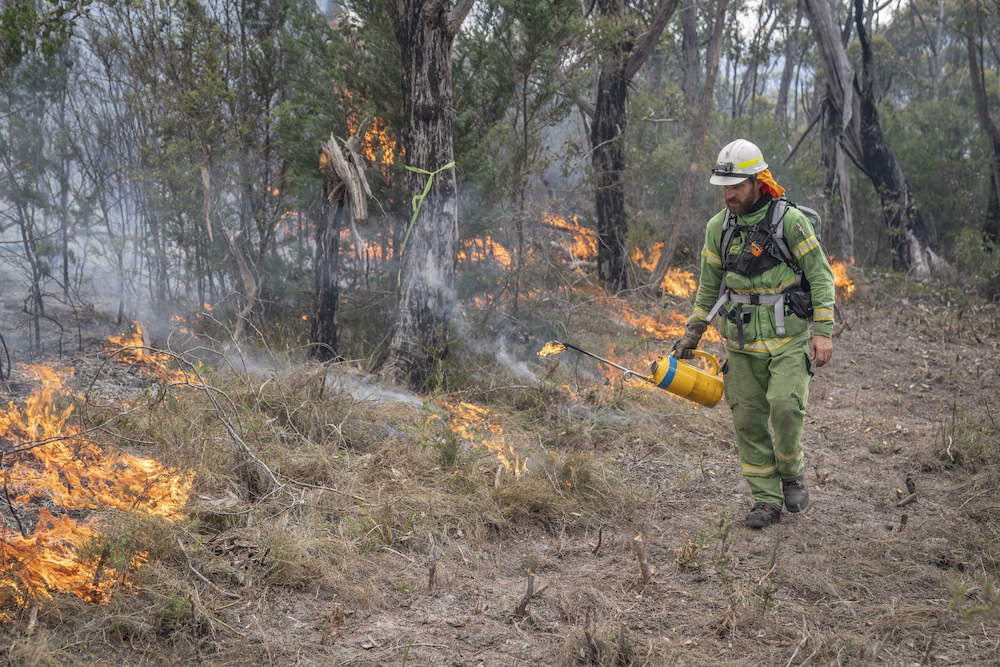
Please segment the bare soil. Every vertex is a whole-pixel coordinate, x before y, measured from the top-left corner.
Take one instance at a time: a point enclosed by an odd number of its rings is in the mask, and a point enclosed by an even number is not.
[[[220,665],[780,665],[1000,665],[1000,629],[991,585],[1000,557],[996,480],[988,466],[963,459],[960,439],[971,430],[996,443],[990,416],[1000,404],[1000,349],[997,306],[979,303],[960,308],[946,294],[910,288],[891,294],[864,285],[845,309],[851,327],[836,338],[833,360],[813,377],[804,441],[811,507],[761,532],[741,526],[751,500],[740,474],[731,418],[724,403],[714,410],[692,410],[679,400],[672,412],[638,406],[621,411],[620,419],[655,421],[657,437],[623,442],[612,437],[596,454],[622,486],[642,500],[631,509],[607,517],[569,510],[556,521],[517,524],[472,534],[460,509],[437,508],[436,582],[428,591],[428,548],[385,548],[369,552],[343,576],[358,583],[364,594],[344,594],[328,587],[259,586],[242,588],[237,601],[199,583],[201,605],[212,611],[211,627],[160,638],[130,639],[128,633],[64,617],[75,606],[43,615],[32,644],[23,618],[1,630],[7,657],[19,664]],[[216,543],[220,558],[242,558],[247,569],[260,565],[256,544],[232,539]],[[632,544],[637,533],[646,534],[648,563],[655,568],[650,582],[643,583]],[[524,616],[515,616],[531,571],[535,591]],[[917,500],[898,508],[910,477]]]

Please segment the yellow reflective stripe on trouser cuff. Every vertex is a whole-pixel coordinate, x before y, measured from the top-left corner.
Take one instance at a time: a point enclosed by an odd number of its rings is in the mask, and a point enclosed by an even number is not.
[[[801,258],[803,255],[819,246],[819,241],[815,236],[811,236],[798,244],[792,251],[793,256],[797,259]]]
[[[779,460],[787,463],[794,462],[801,457],[802,449],[801,444],[794,452],[792,455],[786,456],[776,449],[774,451],[775,457]]]
[[[808,334],[808,329],[802,332],[786,338],[774,338],[763,341],[745,341],[743,351],[766,352],[773,352],[779,349],[803,336]],[[739,351],[740,350],[738,342],[727,339],[726,344],[728,349]]]
[[[719,268],[723,267],[722,266],[722,262],[720,257],[714,253],[707,249],[707,247],[703,247],[702,254],[706,259],[708,263]]]
[[[777,472],[777,463],[765,467],[753,466],[742,462],[741,467],[742,474],[746,476],[753,476],[764,477],[769,476]]]

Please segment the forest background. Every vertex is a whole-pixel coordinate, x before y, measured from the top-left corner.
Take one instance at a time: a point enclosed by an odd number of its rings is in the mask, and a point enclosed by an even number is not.
[[[1000,658],[1000,596],[992,582],[1000,563],[1000,430],[994,397],[1000,389],[1000,78],[1000,4],[968,0],[401,0],[316,3],[312,0],[9,0],[0,11],[0,388],[9,402],[0,415],[0,655],[14,664],[508,664],[838,664],[879,660],[892,664],[995,664]],[[730,419],[571,352],[539,358],[546,340],[571,341],[640,373],[681,334],[692,305],[706,223],[724,204],[708,177],[720,147],[740,136],[756,142],[791,200],[819,210],[844,316],[835,326],[835,358],[813,378],[804,441],[814,506],[761,533],[737,527],[747,499]],[[719,356],[725,344],[711,327],[701,346]]]
[[[192,315],[209,307],[219,319],[273,324],[292,339],[327,344],[331,356],[366,360],[373,369],[398,352],[384,334],[401,318],[400,287],[416,283],[417,266],[400,269],[400,250],[424,176],[407,171],[407,96],[401,91],[404,63],[389,4],[359,2],[344,6],[284,0],[273,2],[167,2],[60,5],[5,4],[2,138],[4,263],[10,268],[8,294],[20,293],[26,318],[16,327],[33,346],[40,343],[48,299],[118,311],[119,321],[142,313]],[[835,24],[860,94],[865,85],[854,3],[760,2],[577,3],[556,1],[466,3],[450,56],[454,166],[437,180],[457,179],[457,226],[448,249],[463,267],[432,321],[455,320],[454,302],[499,314],[485,329],[520,343],[553,325],[523,297],[537,282],[599,279],[611,293],[649,285],[655,293],[669,268],[696,270],[703,222],[720,208],[721,198],[706,180],[718,147],[739,136],[757,142],[792,200],[818,208],[827,221],[823,236],[830,253],[867,270],[914,268],[899,247],[900,230],[914,223],[892,219],[890,196],[878,194],[858,146],[842,131],[810,16],[824,8]],[[997,6],[941,0],[858,4],[871,37],[872,97],[885,138],[908,184],[924,243],[990,297],[1000,288],[993,246],[997,225],[998,85]],[[333,310],[318,307],[317,232],[327,227],[319,152],[331,135],[345,138],[370,118],[361,149],[373,198],[370,216],[337,215],[339,262],[325,280],[334,288]],[[423,371],[396,378],[424,388],[449,339],[425,337]],[[602,266],[593,272],[596,256],[550,234],[560,224],[592,243],[595,230]],[[537,271],[563,252],[573,267]],[[437,229],[417,221],[413,241]],[[424,170],[445,166],[434,154]],[[593,102],[613,97],[610,112]],[[628,78],[613,81],[614,62]],[[717,23],[722,41],[712,53]]]

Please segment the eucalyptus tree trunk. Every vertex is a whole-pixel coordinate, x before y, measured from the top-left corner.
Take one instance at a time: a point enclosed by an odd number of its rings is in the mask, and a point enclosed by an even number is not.
[[[666,239],[648,285],[649,290],[655,291],[663,280],[671,263],[679,241],[681,232],[687,224],[694,187],[700,170],[700,156],[704,153],[701,145],[707,130],[708,118],[710,114],[721,53],[726,12],[728,0],[718,0],[717,4],[710,59],[696,115],[693,120],[688,142],[690,157],[689,166],[682,184],[677,205],[673,215],[673,224]]]
[[[615,52],[606,54],[599,75],[594,118],[591,125],[591,142],[594,147],[591,156],[595,182],[595,206],[598,225],[598,272],[600,279],[606,282],[611,292],[616,292],[627,287],[628,254],[627,250],[628,234],[623,176],[625,165],[623,154],[623,136],[627,122],[626,105],[628,83],[621,62],[623,50],[621,45],[616,45]],[[620,4],[616,0],[608,4]]]
[[[991,190],[988,197],[987,215],[984,224],[984,231],[995,243],[1000,237],[1000,132],[990,116],[982,71],[979,62],[979,52],[972,29],[966,34],[966,43],[970,74],[970,81],[973,92],[977,114],[981,128],[989,140],[991,161],[991,175],[990,182]]]
[[[661,0],[655,17],[639,43],[625,28],[626,14],[624,0],[596,0],[599,13],[605,20],[624,29],[605,44],[601,54],[596,100],[591,127],[592,159],[595,183],[595,204],[598,226],[598,275],[612,294],[628,287],[628,221],[625,209],[623,141],[627,118],[626,109],[628,87],[637,72],[654,49],[664,28],[681,0]]]
[[[320,216],[316,229],[315,287],[315,310],[311,327],[312,341],[311,355],[315,358],[324,361],[336,358],[338,354],[338,344],[339,256],[341,221],[343,210],[343,198],[330,202],[330,183],[327,179],[324,184]]]
[[[841,31],[834,23],[827,0],[804,0],[811,27],[817,43],[826,80],[828,96],[841,115],[842,126],[838,140],[845,151],[869,178],[878,193],[885,223],[888,229],[896,266],[921,278],[929,276],[932,270],[943,264],[943,260],[931,249],[925,225],[908,183],[884,135],[877,110],[874,80],[874,58],[865,22],[866,16],[862,0],[854,0],[854,17],[862,49],[862,77],[859,81],[846,54]]]
[[[823,99],[821,105],[821,151],[824,168],[823,205],[823,223],[833,227],[833,234],[823,230],[816,230],[821,238],[826,237],[831,244],[836,236],[838,252],[841,259],[848,261],[854,256],[853,239],[853,224],[850,183],[845,154],[839,142],[842,120],[840,111],[827,94]]]
[[[804,9],[802,0],[798,0],[794,23],[790,28],[785,43],[784,65],[776,100],[775,111],[775,119],[782,119],[786,117],[787,112],[788,94],[797,60],[798,46],[798,32],[800,27]]]
[[[390,12],[401,54],[402,68],[403,119],[402,136],[407,165],[429,172],[436,172],[430,189],[423,201],[402,255],[401,280],[399,299],[384,373],[395,381],[417,390],[425,387],[435,368],[448,352],[451,316],[456,304],[454,285],[457,266],[458,210],[456,174],[453,168],[444,168],[453,161],[451,56],[453,41],[475,0],[463,0],[450,9],[447,0],[390,0]],[[410,173],[407,186],[411,197],[422,194],[429,175]]]
[[[863,161],[869,177],[878,192],[885,222],[891,231],[890,241],[900,268],[912,271],[917,278],[929,277],[931,273],[942,261],[931,248],[926,227],[907,180],[884,135],[879,118],[875,93],[874,60],[869,34],[864,25],[863,0],[855,0],[855,19],[862,51],[862,81],[860,101],[860,120]]]
[[[699,97],[701,64],[698,49],[697,18],[697,5],[695,0],[682,0],[682,44],[684,61],[684,70],[683,89],[687,103],[692,106],[698,105]]]

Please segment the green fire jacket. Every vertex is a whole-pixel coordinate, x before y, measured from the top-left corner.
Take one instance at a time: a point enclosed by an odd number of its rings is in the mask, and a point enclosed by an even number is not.
[[[806,216],[790,205],[784,217],[784,240],[810,284],[814,311],[813,320],[814,335],[830,337],[832,333],[834,311],[835,289],[832,271],[813,229]],[[779,338],[776,334],[773,305],[743,305],[752,312],[750,322],[744,325],[744,351],[764,356],[773,354],[786,345],[808,335],[808,321],[789,313],[785,317],[785,336]],[[701,272],[694,311],[688,322],[705,321],[717,300],[723,273],[721,253],[722,227],[726,211],[722,210],[709,221],[706,230],[705,244],[701,253]],[[795,273],[789,265],[781,263],[756,276],[748,277],[730,271],[726,273],[727,287],[735,293],[771,295],[780,293],[794,282]],[[746,236],[746,229],[762,221],[767,213],[768,205],[759,210],[737,218],[737,228],[729,252],[739,254]],[[728,303],[720,310],[720,334],[726,338],[728,349],[739,350],[737,326],[726,319],[726,313],[740,304]]]

